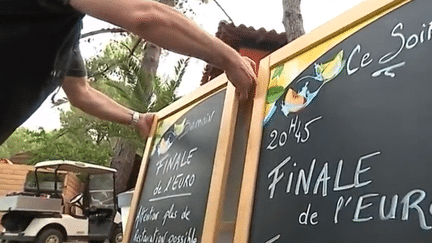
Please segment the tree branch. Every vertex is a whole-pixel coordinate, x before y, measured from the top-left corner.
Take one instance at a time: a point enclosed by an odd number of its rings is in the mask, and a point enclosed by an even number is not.
[[[90,78],[94,77],[98,75],[101,75],[108,71],[113,65],[108,65],[107,63],[107,67],[102,71],[96,72],[98,73],[90,74],[89,72],[88,77],[89,78]]]
[[[142,41],[144,39],[138,38],[131,51],[130,52],[129,58],[132,57],[132,56],[139,45]]]
[[[217,1],[218,0],[214,0],[214,1],[223,12],[228,18],[230,22],[234,25],[234,23],[232,19],[231,18],[224,9]]]

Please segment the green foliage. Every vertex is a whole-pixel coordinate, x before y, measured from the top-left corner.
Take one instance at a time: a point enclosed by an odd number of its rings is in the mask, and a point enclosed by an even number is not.
[[[179,60],[175,67],[175,77],[169,81],[163,82],[159,77],[155,77],[153,81],[153,88],[154,86],[153,95],[153,102],[151,102],[148,111],[155,112],[160,110],[178,99],[176,92],[184,75],[190,59],[188,58]]]
[[[178,11],[190,18],[193,18],[196,14],[196,12],[194,11],[189,3],[189,0],[158,0],[158,1],[173,7]],[[204,4],[208,4],[209,0],[195,0],[196,3],[197,1],[199,5]]]
[[[41,130],[31,133],[34,138],[31,142],[41,145],[37,148],[32,150],[31,152],[33,156],[30,161],[32,164],[46,160],[56,160],[60,159],[81,161],[94,163],[102,165],[109,165],[109,161],[112,154],[109,142],[107,141],[97,143],[90,133],[85,133],[84,131],[66,132],[67,131],[62,129],[58,131],[48,132]]]
[[[96,163],[102,165],[107,165],[112,155],[112,151],[110,145],[107,141],[97,143],[90,133],[79,132],[67,132],[63,129],[50,131],[48,132],[41,128],[36,131],[32,131],[25,128],[19,128],[11,136],[0,148],[0,157],[3,158],[11,157],[13,155],[24,152],[32,156],[30,158],[26,163],[31,164],[46,160],[55,160],[60,159],[75,160]]]
[[[18,128],[0,147],[0,158],[7,158],[12,156],[13,155],[24,152],[29,151],[37,147],[37,145],[29,142],[33,139],[32,138],[30,131],[24,128]]]

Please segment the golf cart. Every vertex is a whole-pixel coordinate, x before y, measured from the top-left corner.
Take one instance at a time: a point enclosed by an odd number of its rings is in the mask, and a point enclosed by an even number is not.
[[[91,242],[103,242],[107,239],[112,243],[122,242],[121,218],[117,210],[114,184],[116,169],[81,162],[69,161],[46,161],[35,164],[35,171],[30,173],[27,177],[23,192],[9,194],[4,197],[0,198],[0,213],[4,213],[0,223],[4,228],[0,235],[0,242],[22,242],[27,241],[39,243],[60,243],[73,240],[83,240]],[[70,184],[70,178],[75,178],[76,184]]]

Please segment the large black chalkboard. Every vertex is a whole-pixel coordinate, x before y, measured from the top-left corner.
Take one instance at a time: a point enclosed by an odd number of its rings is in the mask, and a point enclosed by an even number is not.
[[[296,77],[289,87],[295,92],[309,97],[311,102],[298,111],[287,112],[287,104],[283,101],[289,89],[276,101],[272,114],[265,121],[263,132],[256,189],[250,233],[250,242],[309,242],[430,242],[432,238],[432,81],[432,0],[414,0],[375,21],[335,46]],[[323,78],[318,76],[317,65],[342,56],[342,70],[329,82],[323,85]]]
[[[214,162],[225,98],[226,90],[222,90],[199,102],[187,108],[185,113],[178,117],[172,116],[158,121],[158,129],[156,133],[154,145],[148,160],[146,175],[142,192],[134,217],[134,222],[130,242],[201,242],[201,238]],[[165,127],[167,122],[169,126]]]

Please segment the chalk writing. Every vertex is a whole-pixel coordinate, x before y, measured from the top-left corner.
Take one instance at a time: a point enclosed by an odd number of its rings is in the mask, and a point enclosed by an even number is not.
[[[195,120],[188,120],[190,119],[185,120],[185,123],[183,132],[180,134],[179,135],[178,139],[180,139],[186,135],[187,133],[196,129],[204,126],[211,123],[216,112],[217,111],[212,111],[211,113],[207,113],[205,116]]]
[[[290,120],[290,124],[287,130],[280,132],[276,129],[271,132],[269,136],[273,139],[271,141],[266,148],[269,150],[273,150],[279,147],[285,146],[288,140],[289,135],[291,135],[295,138],[297,143],[304,143],[308,141],[310,137],[310,133],[309,126],[318,120],[322,119],[322,116],[317,117],[303,124],[299,118],[300,117],[296,116]]]
[[[154,207],[149,208],[140,206],[139,210],[136,216],[135,223],[136,221],[136,228],[137,226],[137,225],[143,222],[151,221],[155,221],[158,220],[159,214],[159,212],[156,212]]]
[[[186,151],[179,153],[175,153],[174,156],[169,156],[169,153],[156,163],[156,173],[154,174],[158,175],[161,171],[161,175],[171,171],[175,171],[185,166],[190,165],[193,154],[199,149],[196,147],[188,151]]]
[[[276,236],[272,238],[265,242],[266,243],[271,243],[276,242],[279,238],[280,240],[281,235],[276,235]]]
[[[180,197],[187,197],[192,195],[192,193],[179,193],[181,194],[177,194],[165,196],[154,198],[149,199],[149,202],[160,201],[162,200],[175,198]]]
[[[423,208],[427,194],[423,189],[414,189],[405,194],[399,202],[399,195],[394,195],[391,200],[390,206],[386,206],[387,197],[378,193],[370,193],[358,196],[357,198],[340,196],[335,206],[333,222],[338,225],[340,213],[344,212],[349,205],[354,204],[354,208],[349,208],[352,215],[352,221],[358,223],[363,223],[374,220],[370,210],[376,210],[380,220],[384,221],[397,219],[396,213],[399,205],[402,213],[399,220],[408,221],[410,213],[415,213],[418,220],[420,228],[424,230],[431,230],[432,226],[426,221],[426,214],[432,215],[432,204],[427,208]],[[358,159],[356,168],[353,174],[353,182],[348,184],[341,185],[340,179],[343,172],[343,167],[344,161],[340,160],[337,167],[335,176],[329,175],[328,162],[324,163],[320,172],[316,178],[312,194],[317,195],[320,187],[322,192],[321,196],[326,197],[328,193],[328,180],[334,178],[333,192],[351,190],[368,186],[374,182],[371,180],[361,180],[361,175],[372,169],[372,166],[364,166],[365,162],[381,154],[381,152],[375,152],[362,156]],[[294,179],[295,171],[291,171],[287,164],[291,162],[293,168],[297,167],[297,163],[292,161],[292,158],[289,156],[268,173],[268,178],[272,178],[268,187],[270,200],[275,197],[276,190],[276,186],[281,182],[283,178],[287,178],[287,188],[285,192],[289,194],[293,185],[293,180],[297,180],[294,193],[295,196],[302,195],[307,195],[313,183],[313,177],[317,159],[312,159],[308,172],[303,169],[297,170],[297,177]],[[299,225],[316,225],[319,223],[318,218],[318,212],[313,212],[311,202],[304,211],[299,214],[298,221]],[[370,199],[380,197],[379,204],[374,204]],[[285,174],[289,171],[288,178]],[[385,209],[389,210],[386,213]]]
[[[149,234],[149,233],[145,227],[142,231],[139,229],[137,229],[133,237],[133,241],[139,243],[143,242],[144,243],[149,242],[153,243],[154,242],[159,242],[157,243],[165,242],[166,237],[168,233],[169,232],[166,232],[163,234],[160,232],[158,228],[155,228],[153,232]]]
[[[153,195],[158,195],[163,193],[167,193],[175,191],[179,189],[191,187],[193,186],[196,180],[196,175],[194,174],[189,174],[185,175],[184,173],[181,173],[170,177],[166,185],[162,184],[163,180],[160,180],[158,184],[153,191]]]
[[[133,236],[132,240],[137,243],[173,243],[197,243],[198,241],[196,234],[196,229],[194,228],[190,228],[183,234],[179,235],[170,233],[169,231],[162,232],[156,227],[152,233],[149,233],[146,228],[145,228],[141,230],[137,230]]]
[[[402,214],[400,219],[403,221],[408,221],[411,210],[410,209],[417,213],[417,218],[418,218],[420,227],[424,230],[430,230],[432,227],[427,224],[426,219],[426,214],[430,213],[432,216],[432,212],[428,212],[421,207],[420,204],[426,197],[426,192],[420,189],[414,189],[405,195],[400,202],[402,209]],[[381,195],[377,193],[369,193],[358,197],[353,214],[353,222],[357,222],[357,223],[370,221],[374,219],[370,214],[366,216],[362,215],[362,211],[372,212],[367,208],[373,208],[375,205],[367,199],[377,197]],[[381,196],[380,203],[375,209],[378,213],[380,221],[395,220],[397,219],[396,215],[399,195],[394,195],[392,198],[388,213],[385,212],[387,196]],[[344,205],[346,208],[353,198],[349,197],[346,201],[342,195],[338,200],[335,212],[334,221],[335,224],[339,223],[338,217]]]
[[[399,39],[400,41],[400,45],[399,49],[395,52],[390,52],[383,56],[379,61],[380,64],[384,64],[389,62],[394,59],[405,49],[409,50],[412,49],[418,45],[419,41],[421,42],[419,43],[424,43],[426,38],[426,29],[427,31],[427,39],[429,42],[432,38],[432,21],[428,26],[424,23],[422,24],[422,28],[423,28],[419,34],[414,33],[410,37],[406,38],[406,37],[403,33],[397,32],[398,29],[403,31],[404,25],[405,24],[401,23],[396,24],[391,33],[391,36]]]
[[[186,220],[188,221],[190,220],[189,216],[190,216],[191,211],[190,211],[188,206],[186,206],[186,207],[183,212],[182,211],[181,218],[182,220]]]
[[[318,212],[312,212],[312,214],[310,214],[311,210],[311,204],[309,204],[305,212],[300,213],[299,218],[299,224],[306,225],[310,224],[313,225],[317,225],[318,223]]]
[[[176,219],[177,217],[177,211],[174,210],[175,205],[173,204],[172,204],[169,210],[165,212],[164,217],[163,215],[162,225],[165,225],[167,219]]]
[[[211,112],[213,113],[207,113],[205,116],[205,117],[198,119],[194,121],[188,121],[187,124],[190,124],[189,131],[191,131],[199,127],[201,127],[211,122],[212,122],[213,117],[215,113],[215,111]]]
[[[400,43],[396,51],[392,51],[387,53],[380,58],[379,57],[378,63],[381,65],[387,64],[393,60],[401,54],[403,50],[410,50],[423,43],[432,39],[432,22],[428,24],[422,24],[422,29],[419,34],[415,33],[407,37],[400,31],[404,29],[404,23],[399,23],[395,25],[391,32],[391,37],[398,39]],[[347,61],[347,74],[352,75],[361,69],[366,67],[373,63],[374,60],[371,53],[367,52],[361,55],[361,59],[357,60],[356,58],[356,64],[353,64],[353,61],[358,54],[361,54],[362,50],[362,47],[359,43],[351,52]],[[394,71],[398,68],[402,67],[407,63],[404,61],[388,66],[373,72],[371,76],[375,78],[380,76],[383,74],[389,77],[394,78],[396,75]]]
[[[179,235],[173,234],[168,231],[162,232],[157,226],[151,233],[145,228],[141,230],[139,229],[142,224],[149,221],[156,221],[161,220],[161,225],[164,226],[170,220],[180,220],[189,221],[191,212],[188,205],[180,212],[176,208],[175,204],[172,204],[170,208],[166,210],[162,217],[158,217],[161,215],[160,212],[156,211],[154,207],[148,208],[144,207],[140,207],[139,211],[136,217],[135,224],[135,229],[137,229],[134,234],[133,239],[134,242],[175,242],[177,243],[182,242],[186,243],[187,242],[198,242],[198,241],[195,235],[197,230],[194,228],[189,228],[187,232],[183,234]]]
[[[178,170],[186,166],[190,165],[194,154],[198,150],[197,146],[187,151],[184,151],[180,153],[175,153],[174,156],[169,156],[169,154],[165,156],[160,160],[156,164],[156,175],[162,175],[169,172],[173,172]],[[153,191],[153,195],[156,196],[167,193],[174,192],[179,189],[192,187],[196,180],[196,174],[188,174],[181,173],[168,177],[167,182],[165,178],[160,180],[156,186]],[[149,201],[154,201],[154,198]]]
[[[390,66],[377,71],[372,74],[372,77],[376,77],[380,76],[383,72],[386,76],[392,77],[392,78],[396,76],[394,72],[391,72],[395,69],[403,66],[407,63],[405,62],[401,62],[401,63]]]
[[[339,213],[343,206],[347,207],[350,202],[351,202],[352,198],[352,196],[349,197],[345,202],[344,204],[344,197],[342,196],[340,197],[339,197],[336,208],[334,218],[334,223],[337,224],[338,222],[338,217]]]
[[[370,170],[370,167],[362,168],[364,161],[380,154],[380,152],[375,152],[370,154],[363,156],[358,160],[356,169],[353,176],[353,184],[341,185],[340,180],[343,169],[343,160],[339,161],[334,181],[333,191],[338,191],[347,190],[353,188],[358,188],[366,186],[372,182],[371,180],[365,181],[360,181],[360,175]],[[297,177],[297,181],[294,194],[299,196],[301,189],[302,189],[304,195],[308,195],[311,185],[317,159],[312,159],[306,178],[306,171],[303,169],[298,170]],[[289,156],[272,170],[268,174],[268,178],[273,178],[268,188],[270,192],[269,196],[270,200],[274,197],[276,186],[286,174],[281,170],[287,163],[291,161],[291,157]],[[319,188],[322,187],[322,196],[326,197],[328,193],[328,182],[331,178],[328,167],[328,161],[322,167],[321,171],[316,178],[313,190],[313,194],[318,194]],[[286,189],[286,193],[289,194],[293,185],[294,175],[297,170],[288,170],[289,172]],[[293,162],[291,167],[297,167],[297,163]]]

